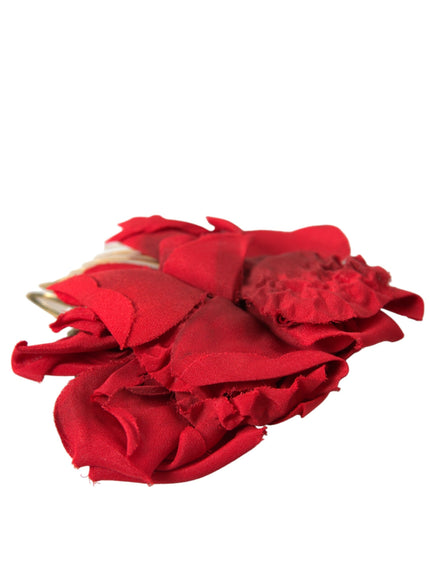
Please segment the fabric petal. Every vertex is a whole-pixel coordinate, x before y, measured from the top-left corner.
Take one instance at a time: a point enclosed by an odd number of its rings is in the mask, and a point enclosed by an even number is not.
[[[368,318],[354,318],[340,323],[310,324],[303,323],[297,324],[289,324],[267,317],[260,317],[274,334],[291,347],[302,349],[310,349],[319,350],[344,357],[358,351],[362,348],[376,344],[383,341],[389,341],[393,342],[401,339],[404,335],[397,323],[386,314],[379,311],[376,315]]]
[[[228,438],[226,442],[199,460],[177,469],[170,471],[154,471],[152,478],[153,483],[177,483],[197,479],[214,472],[237,459],[260,443],[266,433],[266,429],[258,429],[249,425],[233,433],[233,437]]]
[[[254,425],[262,425],[278,423],[298,414],[304,415],[310,407],[314,408],[322,402],[330,392],[339,390],[338,383],[345,375],[347,371],[346,367],[332,363],[322,365],[308,373],[297,376],[291,385],[288,381],[286,386],[280,385],[276,387],[261,387],[241,394],[231,399],[231,403],[236,407],[240,415],[246,418],[248,422]]]
[[[102,336],[106,331],[106,327],[93,311],[88,308],[75,307],[59,315],[57,319],[49,326],[54,332],[58,332],[66,328],[71,327],[96,336]]]
[[[124,431],[117,419],[102,409],[98,403],[90,400],[95,386],[100,386],[117,366],[109,365],[99,369],[93,369],[81,374],[67,385],[58,398],[54,410],[54,417],[57,428],[65,449],[73,459],[73,464],[77,467],[88,466],[95,466],[120,472],[126,478],[136,478],[147,483],[151,482],[150,473],[144,473],[132,464],[125,451],[127,443]]]
[[[120,224],[122,231],[109,239],[108,242],[118,241],[128,246],[138,250],[143,254],[159,259],[159,248],[162,241],[169,237],[182,232],[193,236],[197,236],[208,232],[205,228],[191,223],[175,220],[169,220],[157,215],[149,217],[141,217],[133,218]]]
[[[160,268],[163,269],[164,264],[169,257],[172,252],[178,247],[182,245],[195,240],[196,236],[189,234],[181,233],[173,234],[165,238],[160,242],[159,246],[158,259]]]
[[[29,346],[26,341],[22,341],[17,344],[12,355],[12,368],[15,373],[26,378],[41,382],[45,375],[72,376],[96,366],[108,363],[124,357],[124,352],[118,351],[116,341],[110,336],[96,337],[83,333],[78,333],[69,337],[63,338],[53,343]]]
[[[178,446],[175,454],[172,460],[159,465],[158,467],[158,471],[171,471],[197,460],[206,455],[207,451],[207,446],[204,439],[197,429],[188,425],[180,434]]]
[[[227,220],[219,218],[211,217],[206,217],[208,223],[214,226],[214,233],[224,232],[237,233],[243,233],[243,231],[237,226],[231,222]]]
[[[350,248],[348,240],[341,230],[336,227],[328,225],[306,227],[292,232],[260,230],[246,232],[249,242],[247,253],[248,257],[267,255],[273,255],[282,254],[288,252],[305,251],[309,251],[317,253],[323,257],[336,256],[341,259],[346,258],[350,253]]]
[[[218,295],[229,299],[233,299],[239,287],[247,242],[246,238],[240,234],[220,233],[202,236],[194,241],[178,246],[169,256],[162,266],[163,271],[189,284],[214,295]]]
[[[286,376],[335,360],[342,366],[343,362],[329,354],[319,351],[295,351],[277,339],[256,320],[247,313],[222,298],[215,298],[196,311],[185,323],[179,333],[177,341],[172,350],[172,372],[193,387],[233,381],[249,381]]]
[[[171,470],[163,468],[155,471],[152,476],[152,483],[162,484],[177,483],[195,480],[210,474],[222,468],[252,449],[262,441],[263,437],[266,433],[266,429],[260,429],[250,426],[246,426],[232,435],[234,436],[229,435],[223,445],[207,454],[202,455],[198,460],[191,462],[179,467],[171,466]],[[99,467],[92,467],[89,472],[89,476],[92,481],[109,480],[123,481],[146,482],[143,478],[138,476],[134,478],[123,474],[121,472]]]
[[[403,315],[418,321],[422,320],[424,315],[424,301],[419,295],[394,287],[390,287],[389,295],[383,307],[398,314]]]
[[[110,365],[99,369],[95,369],[81,374],[64,389],[57,401],[54,414],[57,427],[65,447],[71,456],[76,467],[87,465],[118,472],[127,478],[131,478],[148,483],[152,483],[152,473],[177,447],[180,435],[187,424],[185,420],[175,412],[174,406],[164,398],[138,396],[125,388],[108,397],[103,397],[100,393],[95,393],[114,372],[118,370],[118,365]]]
[[[369,267],[360,256],[350,257],[342,262],[336,258],[324,258],[313,252],[291,252],[277,256],[272,256],[257,260],[248,269],[248,274],[241,290],[241,297],[254,312],[260,317],[282,320],[288,323],[299,323],[320,324],[345,321],[356,317],[363,318],[374,316],[380,309],[385,307],[406,315],[417,318],[422,317],[423,303],[419,296],[389,286],[390,275],[380,267]]]
[[[132,269],[127,268],[122,270],[117,269],[98,272],[90,276],[86,274],[73,277],[54,284],[50,288],[66,303],[84,306],[93,310],[117,341],[121,348],[142,344],[155,339],[180,322],[205,297],[204,293],[160,271],[142,268]]]

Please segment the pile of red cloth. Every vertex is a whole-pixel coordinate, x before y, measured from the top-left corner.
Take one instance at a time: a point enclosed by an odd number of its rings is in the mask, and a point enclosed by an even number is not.
[[[368,266],[361,256],[351,257],[347,237],[334,226],[314,226],[291,232],[269,231],[245,231],[223,219],[207,218],[213,229],[209,230],[194,224],[154,216],[132,219],[122,224],[122,231],[108,241],[126,245],[153,259],[152,265],[123,262],[99,264],[49,287],[69,307],[51,326],[54,332],[71,327],[70,335],[50,344],[28,346],[26,342],[17,343],[11,360],[15,373],[40,382],[46,374],[74,377],[59,395],[55,408],[55,422],[64,445],[76,467],[89,466],[89,478],[94,481],[105,479],[152,483],[172,483],[196,479],[217,470],[256,446],[266,433],[266,427],[297,415],[304,416],[320,404],[348,372],[347,358],[360,349],[383,341],[396,341],[403,337],[400,327],[382,310],[387,310],[419,320],[423,315],[423,301],[418,295],[390,286],[390,275],[382,268]]]

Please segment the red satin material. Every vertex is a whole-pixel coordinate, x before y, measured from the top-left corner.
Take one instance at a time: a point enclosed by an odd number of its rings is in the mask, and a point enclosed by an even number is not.
[[[74,333],[51,344],[28,346],[26,342],[17,343],[11,360],[15,373],[39,382],[48,374],[76,377],[62,390],[55,407],[55,422],[64,445],[76,467],[89,466],[91,480],[107,479],[148,483],[174,483],[199,478],[221,468],[256,446],[266,433],[266,426],[309,413],[333,391],[348,371],[347,358],[360,349],[383,341],[396,341],[403,337],[401,329],[381,308],[420,320],[423,315],[423,301],[418,295],[390,286],[390,275],[380,267],[369,267],[360,256],[351,258],[348,241],[342,232],[333,226],[315,226],[292,232],[245,231],[224,219],[208,218],[212,231],[193,224],[154,216],[129,220],[113,238],[159,260],[160,270],[125,264],[104,264],[50,286],[57,296],[72,307],[50,326],[55,333],[70,326]]]

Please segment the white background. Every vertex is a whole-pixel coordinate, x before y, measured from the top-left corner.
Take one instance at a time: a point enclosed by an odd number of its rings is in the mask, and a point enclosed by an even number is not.
[[[0,118],[2,233],[1,521],[7,537],[1,541],[4,579],[168,578],[183,579],[242,578],[335,579],[429,578],[429,324],[400,320],[406,339],[376,346],[354,356],[340,390],[307,417],[271,427],[265,441],[238,461],[201,480],[166,487],[110,482],[93,485],[72,466],[51,420],[54,402],[67,379],[49,378],[39,385],[12,375],[9,356],[16,341],[26,339],[32,344],[55,339],[48,327],[51,318],[25,300],[26,292],[73,269],[102,250],[103,241],[118,230],[116,223],[133,216],[155,214],[204,224],[206,214],[231,219],[243,228],[292,229],[326,222],[341,227],[350,239],[353,254],[362,254],[370,265],[380,265],[391,271],[394,284],[419,293],[429,300],[428,215],[430,132],[430,9],[428,1],[186,1],[2,1],[0,5]]]

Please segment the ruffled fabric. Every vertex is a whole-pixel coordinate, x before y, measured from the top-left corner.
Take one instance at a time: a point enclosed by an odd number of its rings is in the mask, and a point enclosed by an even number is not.
[[[383,308],[419,320],[423,317],[423,303],[421,298],[415,294],[389,286],[390,274],[380,267],[369,267],[361,256],[349,257],[342,261],[336,257],[324,258],[314,252],[305,252],[301,251],[266,257],[249,264],[249,273],[242,287],[242,296],[255,310],[261,317],[277,318],[281,324],[301,323],[322,324],[332,322],[341,322],[355,318],[362,319],[376,315]]]
[[[390,286],[390,275],[380,267],[369,267],[361,257],[351,257],[348,241],[340,230],[331,226],[315,226],[291,232],[245,231],[225,219],[207,218],[212,230],[185,222],[156,217],[134,218],[122,224],[122,231],[110,240],[123,243],[156,260],[158,268],[124,263],[100,264],[51,285],[50,290],[70,308],[50,324],[54,333],[70,328],[69,335],[52,343],[29,346],[24,340],[16,345],[12,358],[14,372],[37,382],[49,374],[74,377],[62,391],[55,406],[55,422],[64,446],[76,467],[89,466],[89,477],[94,481],[105,479],[153,484],[181,482],[203,477],[230,463],[261,442],[269,426],[311,412],[330,394],[348,372],[347,358],[360,349],[384,341],[396,341],[403,337],[400,327],[383,309],[419,320],[423,315],[423,301],[418,295]]]

